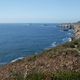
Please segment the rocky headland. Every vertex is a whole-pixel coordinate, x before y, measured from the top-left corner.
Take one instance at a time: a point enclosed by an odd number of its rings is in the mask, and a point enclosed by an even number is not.
[[[75,39],[79,39],[80,37],[80,22],[76,22],[78,23],[64,23],[59,25],[59,27],[60,25],[63,31],[67,31],[71,29],[74,30],[74,34],[73,35],[72,40]]]

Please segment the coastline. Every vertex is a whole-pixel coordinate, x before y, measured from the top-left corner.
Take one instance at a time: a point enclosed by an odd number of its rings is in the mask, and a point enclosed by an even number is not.
[[[71,33],[71,31],[67,31],[67,32],[62,31],[60,27],[56,26],[59,24],[47,24],[46,22],[47,26],[44,26],[44,24],[41,25],[35,24],[36,27],[34,27],[33,28],[34,24],[29,25],[32,26],[30,29],[29,26],[21,27],[20,28],[21,28],[19,34],[15,34],[15,36],[13,33],[12,37],[17,36],[20,36],[18,37],[17,37],[11,41],[11,40],[5,43],[9,46],[7,47],[6,47],[4,43],[5,42],[0,42],[3,47],[1,46],[3,50],[3,51],[1,52],[6,53],[7,50],[9,50],[7,54],[1,54],[4,55],[4,56],[1,56],[0,64],[1,63],[2,65],[2,62],[4,66],[5,65],[4,63],[8,64],[12,61],[17,60],[21,57],[26,57],[29,52],[29,55],[34,55],[36,52],[39,53],[43,51],[46,49],[52,48],[65,43],[66,42],[71,41],[70,37]],[[35,34],[31,34],[33,33],[32,29],[35,30],[37,30],[38,28],[39,32],[38,30],[40,37],[38,35],[38,32],[37,35],[38,37],[35,37],[35,40],[34,38]],[[31,28],[31,32],[29,31],[32,36],[28,39],[28,38],[27,34],[29,33],[25,33],[25,35],[24,37],[24,33],[21,32],[28,32],[27,30],[30,30]],[[31,46],[32,45],[35,47],[30,47],[28,52],[28,46]],[[9,30],[11,31],[9,32],[15,32],[13,31]],[[17,48],[17,45],[21,45],[19,46]],[[5,24],[5,26],[8,26],[8,25]],[[12,26],[11,23],[9,26]],[[17,27],[17,28],[18,31],[19,27]],[[14,29],[14,25],[12,28]],[[10,46],[11,44],[12,46],[11,48]],[[5,51],[4,46],[6,49]],[[16,25],[18,26],[20,24]],[[4,33],[7,34],[7,32]],[[9,56],[11,56],[11,57],[7,57]],[[38,31],[35,31],[36,34],[36,32]],[[10,34],[9,36],[11,37]],[[18,35],[23,35],[21,36]],[[17,39],[17,43],[16,41]],[[40,48],[40,52],[39,51]],[[5,56],[5,58],[3,57]],[[37,27],[38,26],[40,27]],[[16,31],[16,28],[15,29]],[[4,41],[4,38],[3,39]],[[5,40],[6,42],[6,39]],[[33,42],[34,41],[36,42]],[[10,50],[11,49],[13,50]],[[8,53],[8,56],[7,55]]]
[[[73,33],[72,40],[79,39],[80,37],[80,23],[65,23],[58,25],[61,26],[63,31],[67,31],[71,29],[73,30]]]
[[[79,36],[80,30],[79,25],[75,25],[74,23],[74,39],[71,41],[64,44],[58,46],[54,48],[49,49],[42,52],[41,54],[32,56],[30,57],[26,57],[22,59],[23,58],[19,58],[19,60],[16,60],[16,58],[13,62],[12,60],[12,63],[6,65],[0,68],[0,80],[17,80],[13,78],[15,77],[14,74],[26,76],[30,74],[33,75],[31,74],[37,73],[41,73],[48,77],[48,79],[46,80],[51,80],[52,73],[53,74],[57,72],[70,72],[74,73],[72,72],[76,73],[80,72],[80,50],[79,52],[80,46],[80,34]],[[44,78],[43,80],[45,80]]]
[[[80,71],[80,50],[79,52],[80,46],[80,39],[78,40],[74,40],[71,42],[66,43],[62,45],[58,46],[54,48],[52,48],[41,53],[42,54],[32,56],[28,58],[25,58],[21,60],[19,60],[15,62],[9,64],[1,68],[0,69],[0,80],[17,80],[15,79],[14,78],[14,74],[22,75],[26,76],[33,73],[33,74],[41,72],[39,73],[41,73],[48,77],[51,77],[51,74],[53,74],[57,72],[72,72],[79,73]],[[50,80],[52,79],[48,79],[46,80]],[[47,72],[47,76],[46,74]],[[22,80],[24,80],[23,78]],[[33,80],[35,80],[34,78]],[[44,78],[43,80],[45,80]],[[78,46],[75,46],[76,45]]]

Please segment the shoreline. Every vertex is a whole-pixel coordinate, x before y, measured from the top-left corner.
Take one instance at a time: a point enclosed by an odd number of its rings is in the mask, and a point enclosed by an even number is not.
[[[66,36],[60,40],[60,42],[57,41],[54,41],[52,38],[53,42],[49,44],[50,45],[43,48],[43,50],[39,52],[39,53],[45,50],[45,49],[49,49],[58,46],[58,45],[61,45],[64,44],[64,43],[69,41],[70,42],[71,41],[71,37],[68,36],[71,35],[71,34],[68,35],[67,33]],[[11,59],[9,62],[5,61],[6,64],[9,64],[11,62],[15,60],[17,60],[20,59],[20,57],[23,57],[24,56],[16,57],[16,58]],[[63,32],[60,28],[61,32]],[[56,28],[57,24],[55,25]],[[71,32],[68,32],[71,33]],[[42,28],[41,28],[42,29]],[[54,29],[54,28],[53,29]],[[53,37],[53,36],[52,36]],[[66,37],[67,36],[67,37]],[[68,37],[69,37],[69,38]],[[34,52],[33,53],[34,53]],[[27,55],[26,56],[27,56]],[[4,65],[5,65],[5,64]]]
[[[66,28],[67,26],[68,30],[73,29],[75,34],[76,34],[73,36],[72,37],[68,38],[68,41],[67,42],[70,42],[73,41],[74,39],[78,39],[74,36],[77,35],[78,30],[77,30],[78,29],[78,25],[77,24],[70,24],[70,23],[69,24],[67,23],[66,24],[61,24],[62,26],[61,26],[63,28],[63,27]],[[25,57],[18,57],[18,58],[16,58],[10,61],[10,63],[6,63],[4,64],[4,63],[1,63],[1,66],[4,66],[14,62],[13,63],[20,60],[23,60],[23,58],[25,58]],[[52,45],[51,47],[46,48],[42,52],[51,49],[51,48],[55,48],[55,47],[60,46],[58,45],[54,42],[51,45]],[[70,25],[74,25],[74,27],[70,27]],[[63,43],[59,45],[62,45],[66,43]],[[54,45],[56,45],[54,46]],[[64,27],[65,26],[65,27]],[[69,26],[69,27],[68,27]],[[77,26],[77,27],[76,27]],[[80,36],[80,35],[79,36]],[[74,38],[73,37],[74,37]],[[53,44],[54,44],[54,45]],[[52,46],[53,46],[53,47]]]
[[[40,71],[43,75],[43,72],[45,77],[46,73],[48,73],[47,76],[47,77],[51,78],[51,74],[54,74],[56,71],[56,73],[61,71],[65,72],[69,71],[67,72],[71,71],[72,73],[75,72],[80,72],[80,49],[79,51],[80,47],[80,38],[79,40],[80,36],[80,25],[74,24],[74,39],[71,41],[67,43],[65,43],[56,47],[52,48],[51,48],[48,50],[43,51],[41,54],[35,55],[28,57],[22,58],[24,59],[20,58],[19,59],[19,60],[16,59],[12,61],[12,63],[6,65],[0,68],[0,80],[17,80],[15,79],[14,78],[14,74],[18,74],[21,75],[22,73],[23,77],[31,74],[32,76],[32,72],[34,75],[34,72],[38,74]],[[46,80],[50,80],[52,79],[48,79]]]
[[[80,37],[80,23],[62,23],[64,24],[60,24],[60,28],[61,27],[63,31],[67,31],[72,29],[73,31],[72,41],[76,39],[79,39]]]
[[[80,53],[79,49],[80,47],[77,47],[77,46],[80,46],[79,44],[80,40],[80,39],[78,40],[74,40],[70,42],[64,44],[56,47],[54,48],[52,48],[43,52],[39,55],[32,56],[28,58],[25,58],[21,60],[11,63],[1,68],[0,69],[0,80],[17,80],[12,78],[14,78],[13,73],[16,72],[15,74],[19,73],[20,76],[22,73],[23,77],[24,75],[26,76],[32,73],[34,74],[34,70],[36,74],[37,73],[39,73],[40,72],[45,74],[43,75],[47,74],[45,73],[52,74],[58,71],[64,72],[65,70],[65,72],[69,71],[74,72],[72,71],[76,72],[80,72],[80,62],[79,58],[80,60],[80,56],[79,52]],[[47,75],[47,77],[51,77],[51,75]],[[50,79],[49,79],[47,80],[52,80]],[[77,45],[76,47],[75,46],[76,45]]]

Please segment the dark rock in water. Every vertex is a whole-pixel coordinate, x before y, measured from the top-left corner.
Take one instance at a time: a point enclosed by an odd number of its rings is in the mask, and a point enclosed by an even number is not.
[[[70,24],[62,24],[62,26],[61,26],[63,31],[67,31],[71,29],[74,29],[74,25]]]

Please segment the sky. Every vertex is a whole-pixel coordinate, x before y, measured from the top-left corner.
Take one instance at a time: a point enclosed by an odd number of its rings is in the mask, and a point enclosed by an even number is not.
[[[80,0],[0,0],[0,23],[55,23],[70,22],[75,22],[80,20]]]

